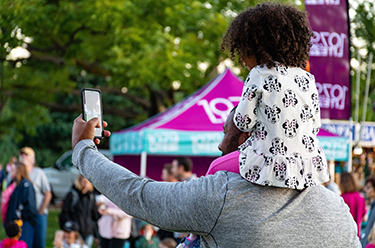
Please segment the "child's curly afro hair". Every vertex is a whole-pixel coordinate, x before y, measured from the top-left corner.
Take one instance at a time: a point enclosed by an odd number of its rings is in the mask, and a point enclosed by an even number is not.
[[[269,68],[273,66],[275,61],[279,62],[287,66],[296,67],[305,67],[311,45],[312,32],[309,25],[307,14],[295,7],[276,3],[266,2],[248,9],[237,16],[230,25],[222,40],[221,47],[221,51],[229,50],[232,60],[238,55],[238,62],[243,65],[242,56],[250,57],[254,55],[258,64],[265,64]]]

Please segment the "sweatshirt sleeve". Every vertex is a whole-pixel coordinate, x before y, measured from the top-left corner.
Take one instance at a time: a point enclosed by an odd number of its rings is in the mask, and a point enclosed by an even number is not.
[[[73,152],[73,162],[84,176],[102,193],[125,212],[132,216],[142,219],[151,224],[159,227],[165,230],[180,232],[191,232],[201,235],[208,235],[214,227],[223,207],[225,198],[227,192],[228,178],[225,172],[217,173],[213,176],[203,177],[187,182],[170,183],[164,182],[157,182],[152,180],[139,177],[125,168],[109,160],[97,151],[96,147],[92,140],[82,140],[76,146]]]

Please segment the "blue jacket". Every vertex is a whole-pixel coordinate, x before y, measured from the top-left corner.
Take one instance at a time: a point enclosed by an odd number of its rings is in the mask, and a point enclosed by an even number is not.
[[[35,226],[38,213],[36,207],[35,193],[34,188],[31,182],[26,179],[22,179],[13,192],[10,198],[7,212],[6,217],[6,221],[16,220],[20,219],[28,221],[32,226]]]

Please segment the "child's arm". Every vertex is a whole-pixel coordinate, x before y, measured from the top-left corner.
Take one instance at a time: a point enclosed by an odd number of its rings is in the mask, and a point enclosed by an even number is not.
[[[225,171],[237,173],[239,174],[239,156],[240,154],[237,150],[233,152],[225,155],[216,159],[211,163],[209,168],[205,176],[214,174],[218,171]]]
[[[238,129],[245,132],[250,132],[256,123],[257,115],[256,110],[258,102],[261,96],[261,84],[262,76],[260,72],[254,67],[249,74],[245,82],[242,94],[241,99],[235,111],[233,120]]]

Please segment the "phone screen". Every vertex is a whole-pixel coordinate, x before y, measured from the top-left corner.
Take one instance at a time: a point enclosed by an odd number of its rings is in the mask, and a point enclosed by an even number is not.
[[[101,124],[101,128],[95,128],[95,137],[99,138],[103,137],[102,133],[103,133],[102,107],[101,94],[100,90],[94,89],[89,89],[85,88],[81,90],[82,102],[83,118],[86,122],[95,117],[97,117],[98,118]]]

